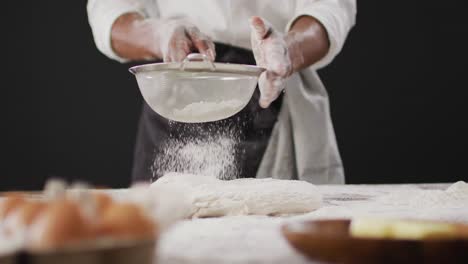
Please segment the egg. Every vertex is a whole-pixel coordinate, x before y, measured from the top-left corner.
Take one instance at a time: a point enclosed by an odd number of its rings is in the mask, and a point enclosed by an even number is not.
[[[138,205],[130,203],[125,203],[113,203],[103,212],[98,227],[97,233],[102,236],[106,236],[125,239],[128,238],[153,238],[157,230],[156,223],[146,215],[142,209]]]
[[[27,230],[30,225],[37,216],[42,212],[46,205],[42,202],[36,201],[30,201],[26,200],[18,205],[15,209],[5,217],[3,223],[2,227],[2,231],[3,235],[9,238],[14,238],[12,237],[21,238],[25,238]]]
[[[107,210],[108,208],[113,202],[112,198],[108,195],[104,193],[100,192],[97,192],[93,194],[93,196],[95,204],[96,211],[99,213],[97,214],[101,214]]]
[[[112,198],[108,195],[102,192],[95,192],[85,188],[80,185],[75,184],[74,187],[76,189],[70,189],[67,193],[66,198],[79,204],[81,211],[85,217],[90,223],[95,222],[106,208],[113,202]]]
[[[23,225],[28,226],[32,224],[36,217],[46,209],[46,203],[39,201],[29,201],[25,203],[15,212],[19,215],[19,220]]]
[[[56,248],[85,239],[89,238],[90,234],[89,226],[82,213],[78,204],[72,201],[65,199],[60,199],[62,200],[51,201],[44,211],[40,215],[32,224],[30,230],[29,239],[30,243],[29,246],[33,248]]]
[[[0,206],[0,221],[5,219],[8,215],[9,214],[16,209],[22,204],[27,201],[26,200],[22,195],[18,194],[10,194],[5,197],[4,200],[1,201]]]

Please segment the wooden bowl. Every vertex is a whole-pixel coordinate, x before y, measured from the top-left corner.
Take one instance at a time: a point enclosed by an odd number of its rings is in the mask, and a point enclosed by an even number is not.
[[[102,264],[106,263],[125,264],[137,263],[146,264],[153,264],[155,259],[156,240],[129,240],[127,241],[110,241],[96,245],[85,245],[68,247],[56,250],[42,251],[27,251],[23,263],[34,264],[58,264],[62,263],[71,264]]]
[[[287,224],[282,227],[282,233],[290,244],[297,250],[312,260],[319,261],[346,263],[468,263],[468,238],[446,239],[438,239],[434,238],[423,240],[382,239],[374,238],[356,238],[351,236],[349,232],[351,220],[320,220],[318,221],[310,221],[299,224]]]
[[[10,253],[8,254],[1,254],[0,257],[0,263],[3,264],[13,264],[17,263],[17,254],[15,253]]]

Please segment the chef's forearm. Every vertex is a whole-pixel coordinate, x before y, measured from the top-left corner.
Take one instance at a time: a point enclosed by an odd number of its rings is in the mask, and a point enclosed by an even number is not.
[[[330,44],[327,32],[321,23],[316,19],[310,16],[300,16],[294,23],[286,36],[286,41],[288,44],[288,48],[294,72],[301,70],[313,64],[323,58],[329,50]]]
[[[123,58],[134,60],[145,60],[160,57],[150,47],[155,43],[148,43],[147,35],[150,32],[145,32],[145,27],[139,27],[135,24],[145,19],[139,13],[128,13],[119,17],[114,23],[111,30],[111,42],[112,48],[116,54]]]

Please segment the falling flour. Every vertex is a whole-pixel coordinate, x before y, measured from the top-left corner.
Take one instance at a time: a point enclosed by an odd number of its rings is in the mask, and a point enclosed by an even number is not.
[[[237,167],[236,156],[237,146],[239,139],[237,129],[229,128],[213,125],[206,129],[202,129],[196,124],[188,124],[183,131],[174,131],[180,135],[168,138],[156,157],[152,167],[153,177],[153,181],[165,174],[171,172],[189,173],[193,174],[202,175],[225,180],[230,180],[238,177],[239,171]]]
[[[192,103],[187,105],[183,108],[179,109],[175,109],[172,114],[172,119],[183,122],[202,122],[213,121],[223,119],[228,117],[232,115],[241,110],[245,103],[236,99],[231,100],[226,100],[215,102],[207,102],[203,101]]]

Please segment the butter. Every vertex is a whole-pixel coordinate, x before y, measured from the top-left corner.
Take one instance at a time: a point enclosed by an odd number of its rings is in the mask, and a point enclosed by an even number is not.
[[[457,231],[455,226],[451,224],[445,223],[404,220],[383,219],[363,218],[359,218],[352,221],[350,227],[350,232],[351,236],[365,238],[398,239],[419,240],[429,238],[451,238],[456,236]]]
[[[353,219],[350,226],[350,231],[351,235],[356,237],[371,238],[387,238],[391,236],[391,222],[387,220],[381,219],[361,218]]]

